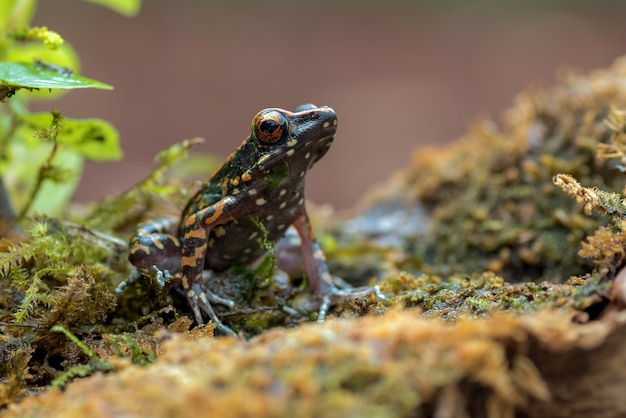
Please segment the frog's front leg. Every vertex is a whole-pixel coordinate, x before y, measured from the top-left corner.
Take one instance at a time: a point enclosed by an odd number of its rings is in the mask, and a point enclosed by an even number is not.
[[[340,289],[334,285],[332,277],[328,269],[324,255],[316,239],[306,212],[302,212],[293,223],[301,239],[301,247],[303,254],[307,275],[311,288],[321,299],[318,315],[318,322],[323,322],[330,306],[346,298],[364,296],[374,293],[379,299],[384,300],[385,298],[378,286],[369,286],[354,288]]]
[[[216,226],[232,220],[230,209],[234,202],[233,197],[227,197],[210,206],[191,214],[183,220],[182,231],[182,249],[180,263],[182,275],[182,291],[187,299],[193,311],[196,322],[200,325],[204,323],[202,317],[202,310],[206,313],[216,325],[216,328],[228,335],[236,335],[231,329],[222,324],[212,307],[211,302],[225,305],[234,308],[234,303],[227,299],[222,298],[202,287],[203,281],[202,276],[208,245],[208,238],[212,229]]]

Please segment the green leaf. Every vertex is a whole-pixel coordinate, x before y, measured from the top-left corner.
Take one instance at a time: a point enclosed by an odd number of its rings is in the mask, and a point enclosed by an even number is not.
[[[54,67],[46,64],[13,62],[0,62],[0,82],[12,87],[23,88],[67,89],[88,88],[94,88],[110,90],[114,88],[108,84],[73,74],[71,70],[65,71],[63,67]]]
[[[108,161],[121,159],[123,154],[120,147],[119,134],[112,124],[100,119],[72,119],[63,117],[62,128],[55,139],[64,148],[70,149],[87,159],[94,161]],[[24,140],[32,145],[37,146],[39,141],[35,139],[35,131],[49,127],[52,117],[50,113],[35,113],[21,116],[18,132]]]
[[[38,59],[48,63],[52,63],[53,65],[71,68],[75,72],[79,72],[79,59],[77,53],[70,45],[66,43],[54,50],[40,43],[17,43],[7,50],[6,55],[6,61],[22,63],[33,63]]]
[[[48,63],[52,63],[57,66],[66,67],[72,69],[74,73],[80,73],[80,62],[77,54],[73,47],[67,43],[54,50],[40,43],[19,43],[12,46],[7,52],[6,61],[30,63],[38,59]],[[27,96],[27,100],[49,100],[56,99],[67,93],[67,90],[56,89],[51,91],[47,90],[29,92]]]
[[[86,1],[104,6],[109,8],[125,16],[130,17],[136,15],[139,11],[141,4],[141,0],[86,0]]]

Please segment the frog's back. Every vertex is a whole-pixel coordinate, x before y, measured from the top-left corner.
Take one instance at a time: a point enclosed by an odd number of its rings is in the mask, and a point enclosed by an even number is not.
[[[207,207],[215,204],[233,192],[233,180],[242,178],[241,177],[248,167],[256,161],[255,150],[250,144],[249,137],[243,141],[243,142],[210,177],[187,203],[182,212],[181,219],[181,227],[187,217]]]

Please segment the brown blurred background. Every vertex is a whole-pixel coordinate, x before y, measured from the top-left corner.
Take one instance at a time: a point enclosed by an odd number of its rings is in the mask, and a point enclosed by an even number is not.
[[[68,117],[100,117],[113,123],[120,130],[125,156],[123,162],[89,164],[77,195],[78,200],[90,200],[124,189],[145,176],[154,165],[153,158],[158,151],[185,138],[200,136],[207,139],[201,150],[223,158],[249,134],[249,122],[259,109],[276,106],[291,109],[305,102],[331,105],[339,115],[339,131],[332,149],[308,176],[307,197],[318,203],[329,202],[342,209],[353,205],[368,187],[386,179],[392,171],[407,165],[417,145],[444,143],[460,136],[472,120],[480,116],[496,117],[512,103],[515,94],[527,86],[549,86],[560,68],[575,68],[585,70],[608,65],[626,51],[626,2],[529,1],[525,2],[473,1],[448,1],[444,7],[425,1],[259,1],[146,0],[138,17],[128,19],[106,9],[77,0],[42,0],[34,23],[59,31],[77,50],[82,60],[82,75],[115,85],[113,92],[90,90],[72,92],[56,102],[38,104],[38,110],[58,109]]]

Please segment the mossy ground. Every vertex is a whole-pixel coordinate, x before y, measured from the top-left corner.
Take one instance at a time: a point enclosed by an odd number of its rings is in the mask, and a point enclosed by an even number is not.
[[[299,285],[252,279],[240,270],[214,281],[219,291],[238,298],[235,312],[222,311],[225,323],[241,332],[242,338],[213,338],[211,327],[193,327],[187,307],[174,293],[141,282],[116,297],[112,289],[129,274],[122,237],[139,217],[151,215],[146,194],[163,191],[149,176],[141,191],[106,200],[85,220],[91,229],[55,220],[31,220],[26,233],[7,234],[0,242],[1,405],[6,407],[3,416],[196,416],[210,412],[224,416],[491,416],[531,415],[539,405],[554,405],[557,390],[540,353],[599,350],[626,323],[620,312],[626,298],[615,280],[625,263],[624,186],[624,117],[619,109],[626,109],[626,60],[621,59],[610,68],[585,75],[569,75],[553,88],[522,93],[499,126],[490,120],[477,123],[463,139],[445,148],[417,151],[413,165],[396,176],[356,219],[365,227],[353,228],[355,220],[338,223],[334,218],[326,228],[335,238],[325,240],[331,268],[353,283],[377,282],[388,298],[383,302],[373,297],[341,302],[325,324],[308,324],[314,315],[293,315],[307,295]],[[411,222],[380,225],[386,211]]]

